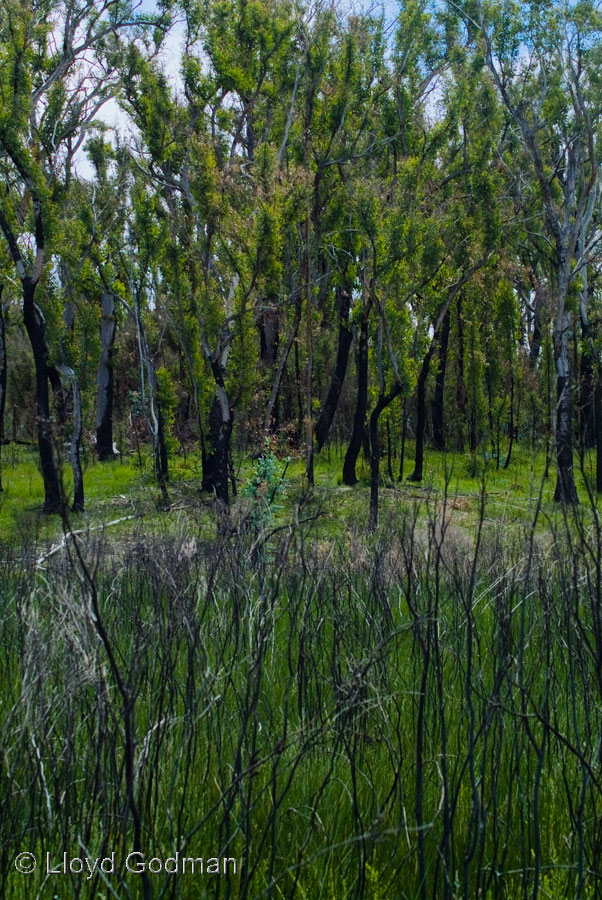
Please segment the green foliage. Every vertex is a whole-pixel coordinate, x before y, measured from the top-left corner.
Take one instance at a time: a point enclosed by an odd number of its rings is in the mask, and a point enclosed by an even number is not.
[[[176,447],[176,443],[173,432],[174,421],[178,402],[178,398],[173,380],[168,370],[164,367],[158,367],[155,372],[157,383],[157,397],[162,416],[167,450],[169,454],[173,453]]]
[[[253,472],[243,489],[243,496],[250,498],[251,502],[250,522],[257,531],[269,525],[275,515],[283,506],[277,502],[285,494],[286,488],[285,474],[291,458],[287,457],[284,462],[284,468],[282,461],[278,459],[270,448],[270,440],[266,439],[263,452],[257,461]]]

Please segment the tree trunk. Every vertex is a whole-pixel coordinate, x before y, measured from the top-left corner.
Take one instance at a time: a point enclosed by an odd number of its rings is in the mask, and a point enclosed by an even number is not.
[[[216,386],[216,390],[208,420],[208,431],[203,469],[202,490],[213,493],[223,512],[227,513],[229,506],[229,471],[230,447],[233,419],[233,414],[230,408],[224,382],[224,372],[217,353],[210,357],[210,362]]]
[[[598,493],[602,493],[602,370],[600,370],[597,375],[595,383],[594,405],[595,415],[596,463],[596,489]]]
[[[1,456],[4,437],[4,421],[6,397],[7,377],[7,367],[6,344],[4,309],[2,305],[2,299],[3,285],[0,284],[0,493],[3,489],[2,482],[2,460]]]
[[[161,408],[157,402],[157,433],[154,451],[155,459],[155,471],[165,502],[169,502],[165,485],[169,479],[167,446],[165,440],[165,435],[164,420]]]
[[[343,471],[343,484],[351,486],[357,484],[356,469],[356,464],[362,445],[367,408],[368,390],[368,311],[361,320],[360,327],[357,360],[357,366],[358,380],[356,406],[352,434],[344,462]]]
[[[583,283],[580,306],[581,334],[581,351],[579,380],[580,384],[580,430],[581,446],[583,450],[593,447],[596,441],[595,430],[594,400],[595,386],[595,353],[588,319],[589,289],[587,278],[587,267],[585,267],[582,275]]]
[[[451,318],[451,310],[448,308],[443,319],[441,332],[439,341],[438,362],[432,406],[433,436],[433,445],[436,450],[444,451],[445,447],[444,408],[444,391]]]
[[[288,339],[280,358],[274,379],[264,418],[264,431],[266,435],[275,419],[274,412],[278,400],[278,396],[283,375],[290,351],[296,338],[299,327],[301,316],[301,303],[299,298],[295,304],[295,316]]]
[[[267,366],[272,366],[276,361],[279,343],[279,317],[277,309],[270,307],[262,312],[259,322],[260,340],[260,358],[262,363]]]
[[[219,390],[214,398],[209,416],[206,454],[202,482],[202,490],[213,493],[217,501],[226,509],[229,505],[229,470],[230,444],[232,429],[232,415],[230,410],[224,411],[228,406],[226,395]]]
[[[303,438],[303,400],[301,378],[301,373],[299,347],[299,343],[296,339],[294,344],[295,350],[295,389],[297,410],[296,441],[297,446],[301,446]]]
[[[378,523],[379,501],[379,484],[380,450],[378,435],[378,424],[381,413],[401,393],[401,385],[396,384],[389,394],[380,396],[376,405],[370,416],[370,446],[371,450],[370,467],[370,500],[369,529],[372,531],[376,529]]]
[[[69,455],[73,473],[74,485],[74,497],[72,507],[72,512],[84,512],[84,488],[80,454],[82,430],[82,415],[81,396],[78,381],[74,370],[66,365],[59,365],[59,370],[61,374],[69,383],[72,392],[73,402],[73,425],[70,451]]]
[[[426,417],[426,384],[429,372],[431,358],[435,347],[435,342],[432,340],[424,359],[419,375],[417,385],[417,412],[415,466],[413,471],[408,480],[414,482],[421,482],[423,477],[424,440],[424,436]]]
[[[101,349],[97,375],[96,435],[96,451],[100,461],[113,459],[113,399],[114,387],[113,352],[116,328],[114,312],[114,299],[110,293],[103,293],[101,300],[101,326],[100,333]]]
[[[329,389],[314,431],[317,449],[321,451],[326,439],[336,412],[347,368],[349,352],[352,341],[352,332],[349,325],[349,314],[351,299],[350,293],[342,288],[337,288],[337,307],[339,322],[337,358]]]
[[[152,443],[155,474],[161,493],[163,502],[166,507],[170,504],[167,490],[168,472],[168,457],[165,443],[163,419],[157,394],[157,382],[155,366],[148,345],[145,332],[141,318],[138,298],[136,296],[133,314],[136,326],[140,360],[141,394],[145,416]],[[128,305],[128,311],[132,312]]]
[[[405,396],[403,400],[402,417],[401,442],[400,458],[398,480],[399,482],[403,482],[405,454],[405,448],[407,432],[407,422],[406,399]]]
[[[462,308],[462,296],[458,296],[457,311],[458,344],[457,367],[456,394],[457,413],[458,415],[457,423],[456,448],[459,452],[464,452],[464,444],[465,440],[464,431],[466,419],[466,406],[467,394],[464,376],[464,334]]]
[[[46,514],[59,513],[62,507],[60,485],[54,457],[52,426],[50,411],[48,380],[48,350],[45,339],[45,319],[34,301],[35,287],[29,280],[25,278],[23,288],[24,293],[23,300],[24,322],[33,352],[36,384],[36,402],[38,443],[45,498],[43,509]]]
[[[392,466],[392,449],[391,436],[390,421],[388,416],[386,421],[387,443],[387,470],[389,478],[392,484],[394,480]]]
[[[529,359],[531,367],[535,369],[540,354],[542,341],[541,318],[541,309],[543,301],[542,291],[539,287],[535,293],[533,319],[533,329],[529,346]]]
[[[306,348],[307,352],[305,389],[306,395],[305,419],[306,439],[306,475],[309,487],[313,487],[314,481],[313,410],[312,396],[313,390],[312,384],[313,380],[313,335],[312,312],[311,266],[310,243],[310,222],[308,217],[306,224],[306,238],[305,257],[306,275],[305,279],[306,323]]]
[[[578,503],[578,497],[574,479],[572,442],[572,412],[569,355],[569,341],[570,315],[566,310],[556,325],[554,336],[554,352],[557,381],[556,451],[557,469],[557,479],[554,500],[563,503]]]
[[[508,453],[503,467],[504,471],[508,469],[510,464],[512,453],[514,438],[515,427],[514,422],[514,373],[511,368],[510,398],[509,417],[508,421],[509,439]],[[498,468],[499,466],[499,458],[498,460]]]
[[[478,446],[478,433],[477,429],[478,423],[478,399],[479,381],[477,375],[477,369],[475,351],[475,325],[473,320],[470,326],[470,392],[471,396],[469,426],[468,432],[469,436],[469,449],[474,455]]]

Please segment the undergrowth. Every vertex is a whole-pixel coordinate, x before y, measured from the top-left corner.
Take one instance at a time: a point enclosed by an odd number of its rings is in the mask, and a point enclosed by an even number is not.
[[[292,485],[284,518],[212,536],[192,509],[180,509],[150,533],[141,520],[116,541],[101,531],[70,538],[48,559],[5,543],[0,564],[0,780],[0,897],[114,898],[339,898],[425,900],[429,898],[597,898],[601,896],[602,820],[602,532],[595,507],[550,514],[541,502],[511,530],[488,516],[488,497],[475,492],[474,529],[455,524],[457,495],[441,490],[390,509],[378,533],[368,536],[359,520],[334,533],[324,529],[317,499],[292,499]],[[124,865],[131,850],[164,859],[175,855],[236,859],[237,871],[219,875],[132,874]],[[115,872],[91,876],[46,874],[46,852],[54,858],[115,855]],[[30,876],[17,873],[13,859],[26,849],[41,862]]]

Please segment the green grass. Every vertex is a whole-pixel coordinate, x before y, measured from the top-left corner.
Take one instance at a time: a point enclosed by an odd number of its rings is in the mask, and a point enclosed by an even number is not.
[[[389,482],[384,457],[381,464],[381,510],[383,515],[418,501],[426,505],[438,502],[447,494],[448,510],[456,525],[471,531],[478,521],[483,487],[486,495],[486,518],[510,528],[530,523],[540,501],[544,513],[537,526],[544,529],[548,518],[559,519],[563,514],[553,502],[555,475],[553,460],[550,466],[550,477],[544,480],[545,454],[516,444],[509,469],[496,468],[495,460],[479,455],[427,452],[422,484]],[[163,530],[159,499],[148,448],[139,455],[100,464],[90,457],[84,464],[86,513],[70,517],[73,528],[94,527],[128,515],[144,516],[146,528]],[[35,538],[41,542],[55,540],[63,533],[59,518],[42,516],[43,487],[35,450],[12,446],[3,456],[3,491],[0,495],[0,539],[17,543]],[[313,508],[319,505],[322,512],[321,521],[316,533],[322,538],[333,538],[351,528],[364,526],[368,517],[369,495],[369,467],[361,455],[357,466],[358,484],[352,488],[343,487],[341,480],[343,454],[325,451],[316,458]],[[208,505],[208,499],[200,494],[201,464],[195,452],[175,457],[170,462],[170,496],[174,507]],[[306,494],[304,457],[300,454],[288,463],[279,461],[285,476],[286,490],[275,518],[276,525],[289,521],[298,500]],[[578,489],[584,508],[589,504],[584,475],[595,484],[595,457],[593,452],[586,455],[583,472],[575,456],[575,472]],[[239,455],[235,462],[237,481],[241,491],[251,476],[255,465],[251,458]],[[64,463],[62,477],[66,497],[71,496],[72,480],[69,465]],[[406,479],[413,469],[413,441],[408,441],[404,471]],[[125,524],[117,529],[117,536],[127,532],[129,527]],[[233,502],[234,511],[245,505],[245,500]],[[397,477],[398,459],[393,459],[393,472]],[[214,527],[207,522],[208,534],[214,533]]]
[[[595,587],[601,583],[579,544],[566,553],[566,532],[557,534],[551,548],[538,546],[528,565],[527,539],[505,546],[487,538],[479,552],[449,531],[438,550],[424,538],[432,506],[418,500],[384,511],[381,533],[367,536],[352,520],[336,540],[320,530],[334,521],[327,517],[275,537],[258,557],[252,555],[253,533],[213,540],[190,507],[156,519],[156,533],[141,527],[124,541],[82,544],[84,556],[93,563],[103,627],[134,704],[136,792],[145,850],[163,857],[181,849],[192,855],[228,854],[243,862],[245,873],[232,881],[154,878],[150,897],[345,900],[420,900],[423,877],[430,896],[468,899],[523,900],[538,882],[540,896],[594,898],[599,883],[596,824],[602,812],[602,791],[599,784],[600,686],[596,674]],[[124,710],[115,675],[88,609],[92,597],[78,567],[56,555],[40,574],[5,562],[0,611],[0,736],[4,893],[10,899],[73,895],[57,878],[46,886],[38,873],[25,882],[11,867],[15,853],[66,847],[76,856],[80,838],[91,851],[132,849],[132,821],[125,811]],[[141,880],[122,871],[120,876],[81,889],[84,900],[142,898]],[[445,815],[451,832],[445,850]]]

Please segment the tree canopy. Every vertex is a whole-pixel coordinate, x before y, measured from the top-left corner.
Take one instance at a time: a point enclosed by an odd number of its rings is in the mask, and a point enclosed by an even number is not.
[[[191,0],[162,3],[149,15],[127,0],[5,1],[0,12],[0,204],[2,307],[0,352],[0,430],[3,422],[12,349],[22,325],[29,341],[34,374],[28,403],[36,409],[19,434],[35,424],[48,513],[62,507],[57,458],[66,439],[77,483],[74,509],[85,505],[79,459],[82,434],[94,432],[100,460],[114,456],[113,419],[129,422],[128,446],[149,440],[163,502],[168,504],[169,458],[179,448],[199,450],[203,483],[225,518],[235,484],[233,453],[260,452],[266,443],[304,456],[310,485],[316,456],[332,443],[346,448],[342,479],[352,486],[363,447],[371,479],[370,521],[376,525],[385,431],[388,472],[409,431],[417,443],[412,481],[422,480],[425,447],[465,449],[509,467],[516,439],[547,447],[557,463],[556,500],[577,503],[573,455],[595,445],[602,460],[602,408],[598,293],[602,229],[600,168],[602,25],[597,4],[450,2],[415,0],[366,11],[320,2],[307,6],[283,0]],[[107,126],[102,109],[119,104],[120,129]]]

